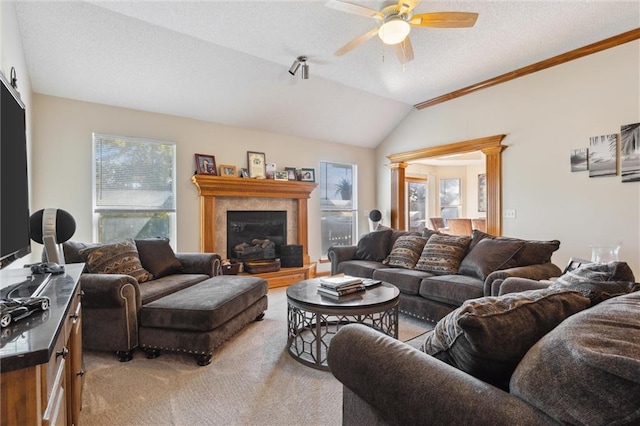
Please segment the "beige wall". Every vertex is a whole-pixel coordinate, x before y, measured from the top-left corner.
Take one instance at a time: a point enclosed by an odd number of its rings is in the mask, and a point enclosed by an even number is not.
[[[571,149],[589,146],[589,137],[620,132],[620,126],[640,121],[640,41],[635,41],[450,101],[422,110],[415,110],[386,139],[377,149],[378,179],[378,200],[381,205],[389,206],[390,175],[386,156],[390,154],[499,134],[507,134],[503,144],[510,146],[503,153],[503,209],[516,209],[517,218],[503,220],[503,235],[536,239],[559,239],[562,245],[552,260],[562,268],[571,256],[590,259],[590,244],[621,244],[621,260],[627,261],[640,280],[640,183],[621,183],[621,176],[590,178],[586,172],[570,173],[569,157]]]
[[[33,96],[34,124],[33,183],[34,193],[32,208],[56,207],[69,211],[77,221],[76,241],[92,241],[92,181],[91,170],[92,148],[92,132],[171,141],[177,144],[177,222],[179,251],[199,251],[199,196],[190,178],[195,168],[194,153],[213,154],[217,163],[246,167],[246,151],[264,152],[268,162],[275,162],[278,168],[291,167],[314,167],[318,173],[320,160],[357,163],[359,172],[360,230],[367,229],[367,217],[364,211],[374,208],[375,187],[369,183],[374,181],[374,150],[220,125],[201,121],[83,102],[37,94]],[[321,257],[319,201],[319,190],[315,190],[309,202],[309,250],[312,261]]]

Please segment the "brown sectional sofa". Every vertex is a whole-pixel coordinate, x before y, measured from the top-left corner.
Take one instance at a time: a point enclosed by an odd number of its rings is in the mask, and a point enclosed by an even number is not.
[[[422,235],[387,228],[366,234],[361,238],[356,246],[332,246],[328,252],[332,275],[342,273],[359,277],[379,279],[397,286],[400,291],[400,311],[429,321],[436,322],[467,300],[490,295],[493,281],[513,277],[519,277],[539,280],[561,275],[562,271],[551,262],[552,253],[559,248],[560,241],[534,241],[494,236],[475,230],[472,237],[461,237],[458,251],[461,255],[458,265],[445,261],[436,261],[421,268],[426,252],[418,253],[419,259],[414,266],[401,260],[395,263],[394,251],[401,253],[409,251],[405,245],[404,249],[396,250],[400,242],[406,242],[407,238],[422,238],[417,245],[423,244],[424,249],[432,247],[430,258],[436,257],[441,244],[430,245],[433,241],[450,239],[427,229]]]

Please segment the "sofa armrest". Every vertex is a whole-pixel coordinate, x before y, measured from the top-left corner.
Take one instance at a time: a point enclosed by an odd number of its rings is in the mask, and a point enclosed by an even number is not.
[[[515,418],[519,424],[554,424],[550,418],[518,398],[495,387],[481,381],[401,342],[363,325],[353,324],[342,327],[332,340],[328,354],[328,362],[332,373],[343,385],[376,411],[388,424],[419,424],[450,425],[471,424],[478,425],[513,424]],[[349,418],[348,413],[343,413],[345,419]],[[345,405],[343,412],[351,408]],[[350,403],[358,399],[349,398]]]
[[[135,306],[137,311],[141,306],[141,301],[138,282],[133,276],[118,274],[101,274],[85,273],[81,275],[80,282],[82,290],[84,294],[82,299],[83,309],[96,309],[119,308],[127,306]]]
[[[548,288],[551,283],[550,281],[541,281],[525,278],[511,277],[504,280],[500,285],[497,292],[498,296],[509,293],[513,293],[531,290],[535,290]]]
[[[184,268],[184,273],[191,274],[206,274],[211,277],[221,275],[221,258],[219,254],[215,253],[176,253],[176,256],[182,264]]]
[[[526,278],[534,280],[544,280],[562,275],[562,272],[559,267],[550,262],[548,263],[524,266],[511,268],[492,272],[485,278],[483,291],[484,296],[491,296],[492,292],[491,292],[493,280],[504,279],[511,277],[515,277]]]
[[[331,274],[334,275],[338,273],[338,267],[339,263],[345,261],[354,259],[356,252],[357,246],[331,246],[328,250],[328,257],[331,262]]]

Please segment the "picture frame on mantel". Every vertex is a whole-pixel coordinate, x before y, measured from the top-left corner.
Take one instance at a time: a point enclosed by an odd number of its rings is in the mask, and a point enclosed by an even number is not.
[[[212,155],[199,154],[195,154],[196,170],[197,174],[217,175],[217,170],[215,161],[215,157]]]
[[[311,168],[302,168],[301,171],[301,178],[300,180],[304,182],[315,182],[315,169]]]
[[[266,161],[265,153],[249,151],[247,151],[247,160],[249,176],[251,178],[261,179],[265,179],[266,175]]]
[[[237,169],[235,165],[220,164],[220,175],[223,176],[231,177],[235,177],[237,173],[236,171]]]

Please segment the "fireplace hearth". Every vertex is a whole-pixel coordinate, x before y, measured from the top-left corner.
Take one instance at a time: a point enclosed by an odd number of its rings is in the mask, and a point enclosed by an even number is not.
[[[270,211],[256,210],[238,211],[228,210],[227,215],[227,253],[230,259],[237,261],[262,260],[275,259],[280,257],[280,246],[287,243],[287,211]]]

